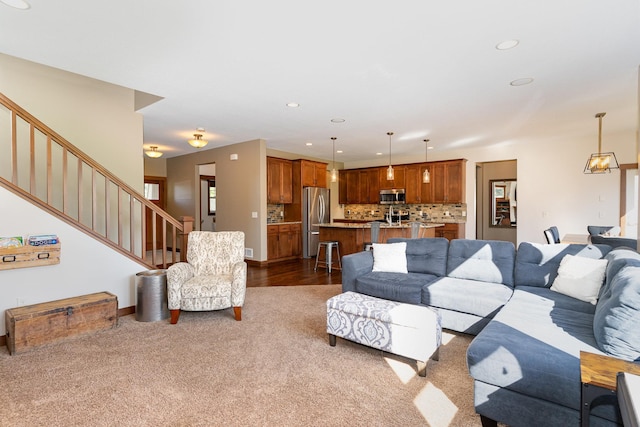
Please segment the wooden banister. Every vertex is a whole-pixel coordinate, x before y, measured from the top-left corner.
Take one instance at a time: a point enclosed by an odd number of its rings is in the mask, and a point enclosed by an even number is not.
[[[6,109],[10,118],[8,127],[5,121],[0,121],[0,152],[10,152],[10,160],[0,164],[0,185],[43,209],[60,219],[90,235],[119,252],[149,268],[165,267],[178,261],[178,248],[184,246],[181,256],[186,257],[186,236],[184,224],[189,223],[189,232],[193,226],[193,218],[183,216],[184,222],[176,220],[47,126],[4,95],[0,93],[0,110]],[[168,259],[169,236],[172,249]],[[162,230],[159,241],[155,230]],[[39,138],[44,140],[44,146],[38,143]],[[147,216],[151,217],[151,224],[147,224]],[[177,240],[178,236],[182,238],[179,247]],[[22,130],[28,126],[28,133]],[[46,163],[46,171],[41,170]],[[61,154],[53,156],[54,151]],[[147,235],[152,236],[148,242]]]

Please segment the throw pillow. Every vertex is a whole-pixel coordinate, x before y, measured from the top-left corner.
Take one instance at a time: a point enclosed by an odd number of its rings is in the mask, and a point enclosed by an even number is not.
[[[605,236],[611,236],[615,237],[620,236],[621,229],[619,226],[615,226],[606,232],[602,234]]]
[[[580,256],[566,255],[562,260],[558,269],[558,274],[551,287],[551,290],[596,305],[599,292],[604,280],[607,263],[607,259],[594,259]]]
[[[406,242],[381,244],[372,243],[374,260],[372,272],[388,272],[407,273]]]

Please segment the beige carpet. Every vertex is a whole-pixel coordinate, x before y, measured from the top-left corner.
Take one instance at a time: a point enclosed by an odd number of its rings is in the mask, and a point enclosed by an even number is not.
[[[116,329],[49,345],[20,355],[9,356],[5,346],[0,351],[0,426],[9,426],[384,426],[477,426],[481,423],[473,408],[472,380],[467,374],[465,351],[472,337],[445,333],[439,362],[429,361],[426,378],[418,377],[413,361],[339,339],[336,347],[329,347],[326,332],[326,299],[340,292],[340,285],[248,288],[242,322],[235,322],[231,310],[201,313],[183,312],[177,325],[166,322],[137,322],[133,315],[120,318]]]

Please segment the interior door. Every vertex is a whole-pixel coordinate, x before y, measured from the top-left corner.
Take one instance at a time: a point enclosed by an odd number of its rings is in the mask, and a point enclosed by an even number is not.
[[[162,177],[155,177],[145,176],[144,181],[144,194],[146,198],[160,208],[166,211],[166,178]],[[153,226],[152,228],[153,212],[149,209],[145,209],[146,233],[146,250],[153,250]],[[155,249],[161,249],[162,245],[162,225],[158,218],[156,218],[156,245]]]

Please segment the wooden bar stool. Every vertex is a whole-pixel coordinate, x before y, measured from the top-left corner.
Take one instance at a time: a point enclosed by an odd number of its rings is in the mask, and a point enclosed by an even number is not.
[[[333,250],[335,247],[338,267],[341,271],[341,264],[339,248],[339,241],[321,241],[318,243],[318,247],[314,271],[318,271],[317,270],[319,263],[324,267],[328,268],[328,273],[331,273],[334,260],[333,259]],[[324,247],[324,259],[320,259],[321,251]]]

